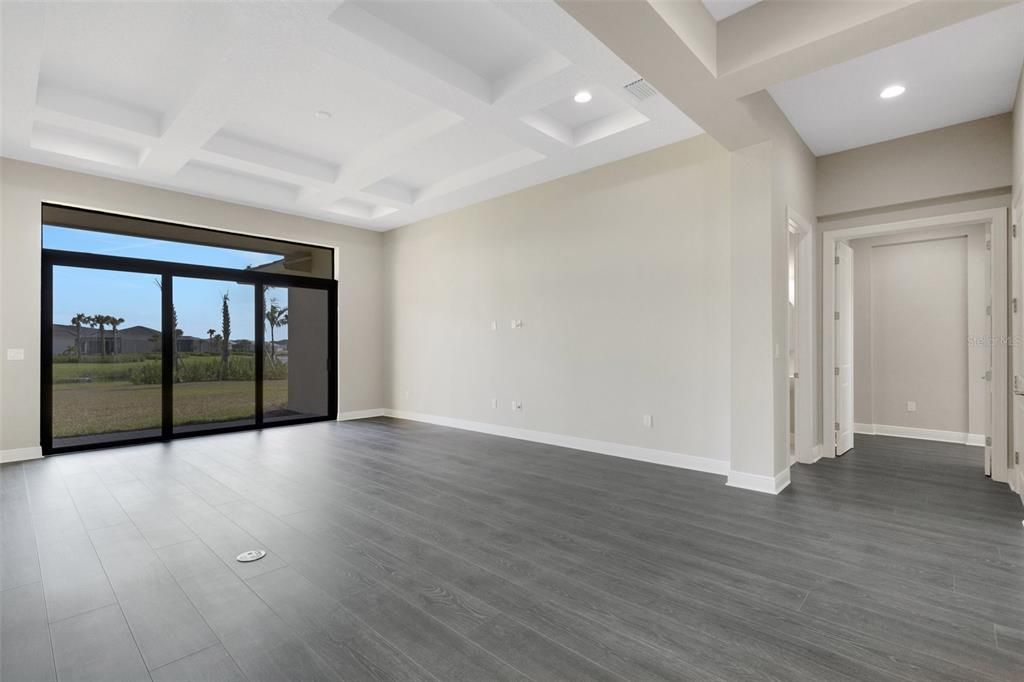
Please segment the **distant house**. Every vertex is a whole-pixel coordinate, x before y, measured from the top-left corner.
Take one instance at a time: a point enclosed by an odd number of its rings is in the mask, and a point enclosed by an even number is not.
[[[188,335],[183,335],[178,337],[177,342],[177,348],[178,352],[195,353],[212,352],[206,349],[210,344],[210,340]]]
[[[152,353],[160,351],[160,331],[140,325],[117,329],[116,342],[113,330],[107,328],[104,332],[103,344],[107,355],[120,354]],[[76,355],[75,347],[76,329],[74,325],[54,324],[52,336],[52,354],[57,355]],[[82,326],[79,340],[81,355],[102,355],[99,329]]]

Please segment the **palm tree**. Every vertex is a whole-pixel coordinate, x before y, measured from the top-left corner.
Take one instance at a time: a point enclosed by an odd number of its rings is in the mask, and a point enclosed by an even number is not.
[[[105,328],[109,321],[111,316],[100,314],[92,316],[92,320],[95,326],[98,326],[99,330],[99,335],[100,351],[101,357],[105,358],[106,354],[105,337]]]
[[[114,353],[115,355],[119,354],[117,339],[117,328],[125,322],[124,318],[109,316],[108,321],[111,326],[113,335]]]
[[[211,351],[215,347],[214,342],[214,337],[216,333],[216,329],[211,328],[207,330],[207,332],[209,338]]]
[[[269,309],[266,311],[265,316],[269,326],[271,339],[270,350],[271,361],[276,363],[275,328],[286,326],[288,323],[288,307],[279,307],[276,299],[271,299]]]
[[[89,317],[83,313],[79,313],[71,319],[71,324],[75,326],[75,343],[76,357],[78,362],[81,362],[81,330],[83,324],[89,324]]]
[[[172,355],[172,365],[174,368],[174,382],[178,382],[180,377],[180,372],[183,368],[183,363],[178,354],[178,338],[183,335],[183,330],[178,328],[178,319],[175,305],[172,300],[171,307],[172,326],[173,332]],[[160,278],[154,278],[155,285],[162,291],[162,282]]]
[[[231,324],[229,306],[229,292],[224,292],[222,299],[222,330],[221,359],[221,366],[220,370],[221,380],[227,380],[230,352],[230,344]]]
[[[84,321],[89,327],[95,329],[98,325],[97,316],[93,315],[89,315]],[[86,350],[88,350],[88,346],[86,342]]]

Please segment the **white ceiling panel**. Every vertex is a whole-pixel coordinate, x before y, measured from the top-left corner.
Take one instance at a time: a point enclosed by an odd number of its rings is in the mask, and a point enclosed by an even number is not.
[[[0,3],[3,92],[0,150],[4,156],[382,231],[696,135],[702,131],[660,94],[639,102],[622,87],[640,77],[551,0],[531,2],[349,2],[274,3],[225,2],[221,3]],[[589,105],[574,104],[572,95],[585,87],[595,94]]]
[[[1024,58],[1024,3],[1019,3],[769,88],[770,93],[813,153],[819,156],[1010,111]],[[901,84],[907,89],[902,96],[882,100],[879,93],[890,84]]]

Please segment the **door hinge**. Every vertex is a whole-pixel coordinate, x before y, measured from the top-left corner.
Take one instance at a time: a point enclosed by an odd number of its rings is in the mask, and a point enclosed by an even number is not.
[[[990,436],[986,436],[985,439],[985,445],[989,447],[993,446],[992,445],[992,437]]]
[[[1020,463],[1020,455],[1019,451],[1015,453],[1015,465],[1019,465]]]
[[[835,265],[839,265],[840,261],[840,257],[839,256],[835,256],[834,261]]]
[[[834,372],[835,376],[839,376],[840,374],[840,369],[838,366],[834,368]]]
[[[839,422],[835,422],[834,425],[834,429],[837,431],[839,431],[840,427],[840,423]]]
[[[985,243],[985,248],[990,251],[992,247],[992,243],[990,239],[987,239]]]
[[[1018,300],[1015,296],[1012,300],[1012,309],[1015,314],[1018,312]]]
[[[835,311],[834,314],[834,320],[838,321],[840,318],[840,313],[839,311]]]
[[[986,306],[986,316],[991,316],[991,306],[990,304]]]
[[[987,381],[991,381],[992,377],[992,374],[991,370],[987,370],[983,376],[983,379]]]
[[[1015,239],[1017,236],[1017,225],[1013,223],[1012,228],[1012,235]]]

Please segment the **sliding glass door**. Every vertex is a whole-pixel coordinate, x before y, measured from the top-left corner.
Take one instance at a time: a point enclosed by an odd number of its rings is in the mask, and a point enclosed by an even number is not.
[[[337,295],[334,281],[249,269],[241,270],[43,249],[43,281],[42,444],[46,454],[108,446],[333,418],[337,413],[336,363]]]
[[[255,425],[257,416],[256,385],[255,285],[239,282],[187,277],[173,277],[173,317],[176,321],[173,379],[173,433],[194,432],[229,426]]]
[[[321,313],[328,304],[326,291],[301,287],[277,287],[267,286],[264,292],[262,321],[264,328],[263,336],[265,349],[263,379],[264,422],[287,422],[323,414],[328,411],[330,362],[331,357],[326,318]]]
[[[52,438],[54,447],[72,447],[158,437],[162,434],[162,398],[161,297],[158,278],[153,273],[120,271],[55,265],[52,270],[52,322],[49,326],[49,342],[44,349],[50,360],[52,369],[50,381]]]

